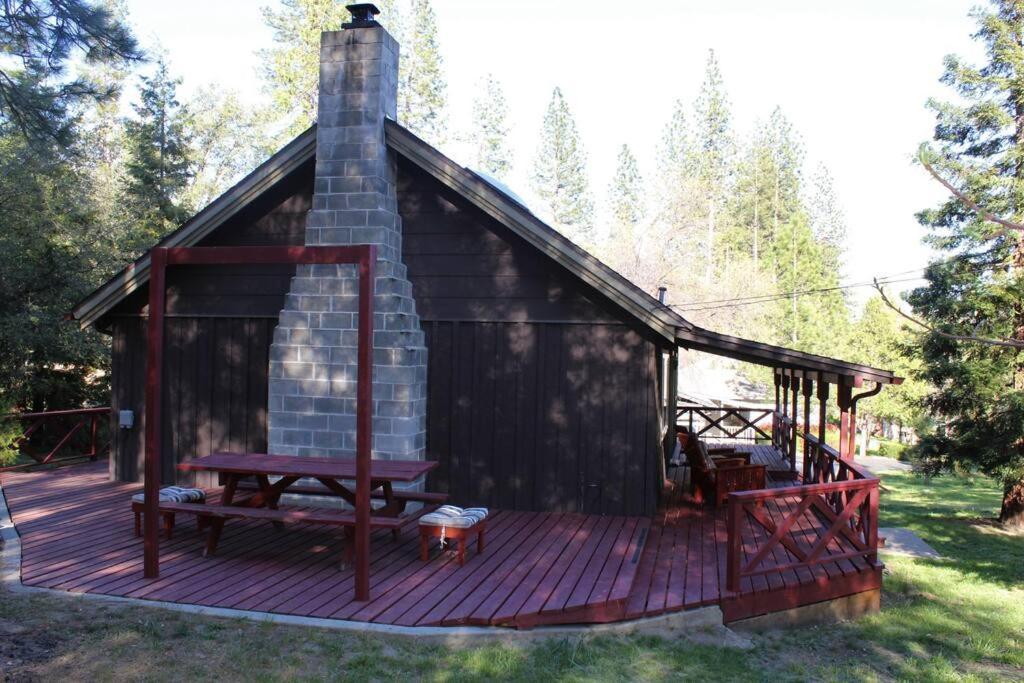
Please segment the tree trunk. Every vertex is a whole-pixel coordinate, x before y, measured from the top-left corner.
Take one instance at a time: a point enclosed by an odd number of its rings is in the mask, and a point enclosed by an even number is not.
[[[1024,531],[1024,478],[1013,481],[1004,482],[1004,491],[999,520],[1005,526],[1012,529]]]

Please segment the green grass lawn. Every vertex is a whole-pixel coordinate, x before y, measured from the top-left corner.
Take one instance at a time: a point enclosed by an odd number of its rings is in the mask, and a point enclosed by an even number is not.
[[[1005,534],[990,522],[998,509],[999,495],[990,481],[949,478],[927,480],[911,475],[886,475],[884,481],[882,526],[910,526],[949,560],[889,559],[881,614],[854,622],[751,636],[751,649],[719,647],[716,634],[698,634],[691,640],[665,640],[648,637],[607,637],[551,641],[523,647],[496,646],[454,649],[311,629],[198,617],[153,609],[110,605],[84,599],[0,594],[0,672],[12,680],[171,680],[216,678],[226,680],[505,680],[677,680],[748,681],[829,680],[1024,680],[1024,537]]]

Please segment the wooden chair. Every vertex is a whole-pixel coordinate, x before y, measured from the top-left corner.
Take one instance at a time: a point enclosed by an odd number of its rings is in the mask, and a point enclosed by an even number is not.
[[[695,501],[701,504],[709,498],[715,506],[724,504],[730,492],[764,489],[766,484],[766,469],[764,465],[750,464],[750,454],[735,454],[736,457],[712,456],[706,445],[698,441],[694,447],[687,449],[687,456],[690,466],[690,489]]]

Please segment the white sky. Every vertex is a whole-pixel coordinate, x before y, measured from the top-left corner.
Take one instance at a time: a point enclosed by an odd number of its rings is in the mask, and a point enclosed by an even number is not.
[[[832,170],[849,225],[850,238],[845,282],[857,282],[922,266],[929,260],[914,213],[942,199],[943,190],[910,161],[920,142],[931,138],[933,118],[923,105],[929,96],[949,96],[938,82],[944,54],[979,55],[968,10],[979,0],[723,0],[642,2],[503,0],[434,0],[447,70],[452,128],[457,131],[468,119],[475,88],[481,76],[490,71],[502,82],[510,105],[516,165],[509,185],[525,192],[538,129],[553,87],[560,85],[576,118],[589,157],[592,189],[599,200],[604,197],[620,144],[629,143],[648,178],[653,171],[655,147],[677,97],[691,102],[699,89],[708,48],[715,48],[733,108],[735,130],[743,136],[779,104],[803,137],[810,172],[821,160]],[[184,78],[184,95],[210,81],[234,88],[253,101],[260,99],[257,50],[271,44],[259,8],[277,0],[128,0],[131,21],[144,45],[162,44],[174,72]]]

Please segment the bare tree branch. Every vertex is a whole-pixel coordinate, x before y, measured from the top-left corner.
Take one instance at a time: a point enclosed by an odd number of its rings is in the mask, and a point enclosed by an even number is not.
[[[919,161],[930,174],[937,181],[959,200],[985,220],[1001,226],[1005,229],[992,234],[992,238],[1007,234],[1008,230],[1024,234],[1024,224],[1019,223],[999,217],[981,206],[940,175],[926,159],[923,153],[918,155]]]
[[[971,335],[956,335],[939,330],[923,321],[908,314],[891,302],[880,283],[874,278],[874,287],[879,293],[884,303],[902,317],[932,333],[941,337],[957,341],[971,342],[1000,347],[1024,349],[1024,341],[979,337]]]

